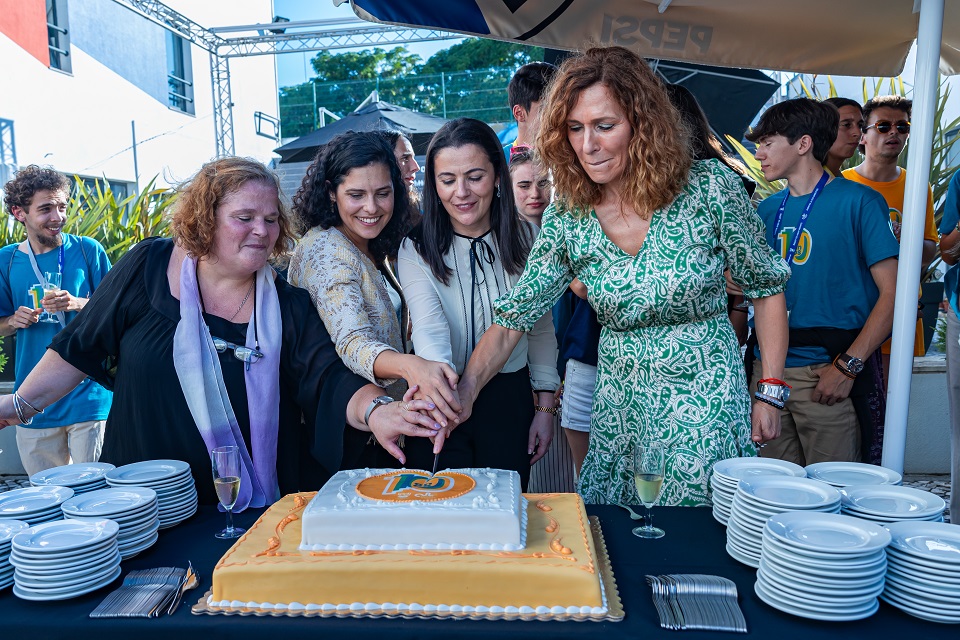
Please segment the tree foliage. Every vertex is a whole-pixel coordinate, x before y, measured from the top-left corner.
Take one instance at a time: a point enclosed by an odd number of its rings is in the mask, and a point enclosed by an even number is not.
[[[280,89],[280,107],[283,137],[288,138],[306,134],[318,127],[317,112],[321,107],[342,116],[351,111],[376,89],[382,100],[420,112],[449,117],[470,116],[492,123],[510,120],[511,116],[507,104],[506,87],[516,69],[527,62],[543,59],[543,48],[471,37],[449,48],[439,51],[423,63],[418,55],[409,53],[401,46],[388,51],[379,48],[335,54],[325,51],[318,53],[311,62],[317,76],[304,83]]]
[[[389,51],[379,48],[336,54],[332,54],[328,51],[321,51],[311,60],[311,64],[317,75],[313,81],[318,82],[344,81],[395,77],[413,73],[423,64],[419,55],[409,53],[402,47],[396,47]]]

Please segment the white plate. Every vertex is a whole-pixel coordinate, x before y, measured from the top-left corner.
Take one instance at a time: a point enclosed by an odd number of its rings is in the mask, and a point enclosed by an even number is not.
[[[128,559],[153,546],[158,539],[159,534],[155,532],[152,536],[136,545],[121,550],[121,555],[124,560]]]
[[[960,594],[960,571],[942,571],[920,566],[905,563],[892,554],[888,554],[888,572],[893,573],[906,579],[928,583],[940,586],[953,586]]]
[[[788,512],[772,516],[767,522],[765,532],[791,546],[822,553],[835,553],[839,555],[863,555],[870,552],[885,548],[891,541],[891,534],[879,525],[842,515],[816,512]]]
[[[882,562],[873,567],[850,570],[840,567],[833,567],[812,566],[805,564],[799,564],[795,560],[785,559],[781,556],[772,553],[769,547],[763,546],[761,550],[761,566],[767,565],[772,572],[794,579],[803,581],[808,584],[828,588],[832,588],[840,586],[863,587],[883,582],[884,576],[887,572],[886,565]]]
[[[759,567],[759,560],[745,554],[744,554],[728,542],[726,546],[726,551],[731,557],[739,562],[755,569]]]
[[[846,487],[840,491],[842,504],[846,507],[869,515],[892,516],[901,516],[907,518],[919,518],[942,514],[946,506],[945,500],[932,493],[912,488],[892,485],[862,485]]]
[[[186,462],[171,460],[154,460],[134,463],[122,466],[110,471],[106,475],[107,483],[127,484],[143,486],[142,482],[155,482],[174,479],[189,473],[190,467]]]
[[[168,511],[172,509],[182,507],[197,501],[198,497],[197,493],[194,490],[189,493],[171,498],[164,498],[162,497],[158,499],[158,506],[161,511]]]
[[[803,609],[784,602],[776,597],[776,594],[771,592],[758,580],[754,588],[757,595],[761,600],[770,606],[786,613],[809,619],[828,621],[848,621],[864,619],[874,614],[879,607],[879,602],[875,599],[862,609],[850,609],[839,611],[829,611],[821,609],[815,610]]]
[[[806,470],[807,476],[835,486],[868,485],[899,485],[902,481],[902,476],[895,471],[887,468],[869,464],[854,462],[823,462],[807,465]]]
[[[868,585],[854,588],[840,585],[814,586],[801,579],[795,579],[789,575],[781,574],[772,569],[761,560],[757,576],[762,576],[768,584],[787,596],[799,598],[801,601],[826,607],[839,606],[855,606],[867,600],[875,598],[884,590],[884,579],[877,580]]]
[[[718,461],[714,466],[713,473],[718,475],[723,480],[731,481],[735,488],[737,481],[767,475],[798,477],[806,477],[806,471],[800,466],[791,462],[768,458],[748,457],[746,458],[735,458]]]
[[[121,554],[118,552],[107,561],[94,567],[90,567],[85,570],[53,576],[38,574],[33,574],[16,569],[15,578],[18,585],[29,589],[44,590],[75,587],[103,579],[118,566],[121,560]]]
[[[15,534],[29,527],[29,524],[25,522],[17,520],[0,520],[0,549],[2,549],[10,546],[10,542]]]
[[[23,519],[21,516],[43,513],[51,509],[59,510],[59,506],[74,495],[74,491],[68,487],[48,486],[41,487],[27,487],[0,493],[0,516]]]
[[[126,547],[135,546],[141,543],[151,536],[157,533],[159,525],[159,520],[155,520],[148,528],[138,532],[134,535],[122,540],[118,539],[118,546],[122,548]]]
[[[919,595],[928,594],[932,596],[949,599],[960,606],[960,589],[955,585],[948,585],[933,583],[926,580],[919,580],[895,571],[888,571],[886,577],[887,583],[892,585],[902,590],[912,593],[916,592]]]
[[[170,528],[179,524],[195,514],[198,508],[195,505],[192,510],[179,515],[173,519],[173,517],[165,519],[161,518],[159,528],[161,530]]]
[[[931,607],[927,606],[916,606],[903,601],[897,596],[884,592],[880,597],[882,600],[912,616],[931,621],[943,623],[956,623],[960,622],[960,615],[950,615],[937,611],[931,611]]]
[[[960,565],[960,526],[952,524],[927,522],[908,522],[891,523],[885,526],[892,536],[891,546],[907,554],[951,566]]]
[[[742,480],[738,490],[748,502],[758,502],[762,504],[781,507],[788,509],[810,509],[831,507],[840,502],[840,495],[837,489],[817,481],[806,478],[771,476],[763,476],[748,480]]]
[[[80,516],[65,514],[65,519],[69,519],[85,521],[94,521],[106,518],[113,520],[119,524],[121,536],[124,531],[132,526],[136,526],[140,523],[145,523],[157,517],[159,511],[157,505],[153,504],[144,509],[140,509],[128,516],[119,516],[115,515],[109,516]]]
[[[13,593],[19,598],[28,600],[43,601],[62,600],[71,598],[86,594],[108,585],[121,575],[121,570],[118,565],[113,573],[112,571],[106,578],[97,582],[68,590],[63,593],[55,593],[47,592],[41,593],[34,590],[20,588],[14,584]]]
[[[10,563],[16,566],[51,573],[61,570],[72,569],[83,566],[95,564],[110,557],[117,544],[115,540],[110,540],[85,553],[74,553],[68,552],[58,557],[50,557],[23,555],[15,549],[10,556]]]
[[[932,595],[909,589],[905,589],[893,583],[888,583],[883,593],[896,597],[899,600],[917,607],[926,607],[935,611],[941,614],[950,615],[960,615],[960,596],[955,594],[953,597]]]
[[[148,488],[137,487],[135,488],[106,488],[76,496],[64,502],[60,507],[65,514],[87,517],[94,516],[101,516],[124,515],[149,506],[156,501],[156,492]]]
[[[81,550],[102,541],[116,538],[120,527],[112,520],[103,520],[96,522],[85,522],[73,520],[60,521],[37,525],[19,533],[13,538],[12,545],[14,549],[36,554],[59,553],[71,550]]]
[[[762,548],[766,549],[790,565],[809,566],[815,568],[822,569],[827,567],[846,572],[855,572],[859,576],[883,569],[887,564],[887,557],[884,550],[879,550],[862,555],[854,556],[847,556],[830,553],[821,553],[795,548],[766,534],[763,539]]]
[[[35,485],[51,485],[69,487],[73,487],[101,481],[107,472],[115,468],[113,464],[97,462],[80,463],[65,465],[48,469],[30,476],[30,482]]]

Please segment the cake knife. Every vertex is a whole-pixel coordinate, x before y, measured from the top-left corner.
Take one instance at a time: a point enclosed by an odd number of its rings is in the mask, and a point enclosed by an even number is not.
[[[437,472],[439,457],[439,452],[435,454],[434,459],[432,472],[431,477],[435,476]]]

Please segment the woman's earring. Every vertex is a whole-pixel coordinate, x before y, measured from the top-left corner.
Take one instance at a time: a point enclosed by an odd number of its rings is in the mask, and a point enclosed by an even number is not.
[[[500,186],[498,183],[496,186],[495,196],[499,198],[501,194],[500,191]]]

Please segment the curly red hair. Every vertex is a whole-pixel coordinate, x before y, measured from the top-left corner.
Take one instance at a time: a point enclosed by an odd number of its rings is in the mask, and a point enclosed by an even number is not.
[[[541,109],[540,124],[536,145],[539,158],[552,170],[555,193],[565,209],[586,212],[601,202],[602,188],[588,177],[569,142],[567,120],[583,91],[597,84],[605,86],[629,121],[632,133],[623,180],[623,199],[643,217],[672,202],[686,184],[692,161],[688,131],[660,81],[642,58],[622,47],[589,48],[584,54],[566,59],[551,83]]]
[[[294,242],[293,227],[289,211],[281,196],[280,184],[276,175],[257,160],[238,157],[224,157],[207,163],[191,178],[177,188],[178,195],[170,225],[171,231],[177,243],[197,258],[208,256],[213,246],[217,228],[215,211],[224,198],[240,189],[242,185],[250,181],[262,182],[276,188],[278,196],[278,219],[279,235],[271,257],[276,260],[284,258],[293,250]]]

